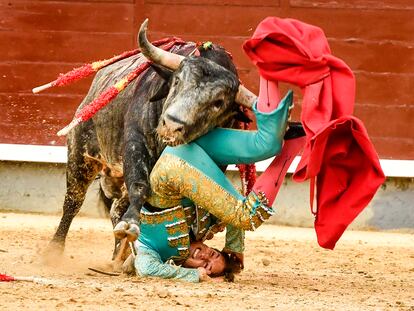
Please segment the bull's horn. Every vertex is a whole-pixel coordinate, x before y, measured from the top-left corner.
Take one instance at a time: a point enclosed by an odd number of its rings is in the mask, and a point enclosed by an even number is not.
[[[146,33],[147,29],[148,19],[146,19],[142,24],[139,31],[138,36],[138,41],[141,51],[146,58],[155,63],[166,67],[175,71],[179,66],[181,62],[184,58],[183,56],[168,52],[161,49],[153,45],[148,41]]]
[[[252,109],[252,107],[256,100],[257,100],[257,96],[245,87],[244,86],[240,84],[239,87],[238,91],[236,95],[235,101],[239,104],[250,109]]]

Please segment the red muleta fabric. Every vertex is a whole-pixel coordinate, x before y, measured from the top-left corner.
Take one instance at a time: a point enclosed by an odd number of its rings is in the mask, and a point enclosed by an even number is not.
[[[351,70],[343,61],[332,55],[325,35],[320,28],[292,19],[284,19],[268,17],[259,24],[252,38],[246,41],[243,46],[246,53],[258,68],[261,75],[267,79],[287,82],[300,86],[303,93],[301,119],[306,132],[306,143],[301,160],[293,177],[295,181],[311,180],[311,208],[313,203],[314,184],[316,179],[316,195],[317,209],[315,213],[315,228],[319,245],[325,248],[332,249],[347,227],[371,200],[380,185],[386,180],[380,165],[378,156],[369,138],[362,121],[352,115],[355,95],[355,79]]]

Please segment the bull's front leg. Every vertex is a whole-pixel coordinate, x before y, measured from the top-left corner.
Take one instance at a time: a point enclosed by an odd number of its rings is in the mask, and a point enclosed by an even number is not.
[[[150,170],[150,156],[145,144],[145,139],[142,133],[137,132],[126,134],[126,139],[123,162],[125,183],[127,187],[129,200],[130,203],[128,209],[122,217],[120,222],[114,227],[114,234],[117,239],[122,239],[127,237],[129,241],[133,241],[139,236],[139,227],[140,211],[144,203],[150,192],[149,178]]]

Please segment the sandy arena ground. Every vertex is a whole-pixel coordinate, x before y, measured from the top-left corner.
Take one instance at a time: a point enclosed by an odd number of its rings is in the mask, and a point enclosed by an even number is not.
[[[193,284],[167,280],[120,276],[116,277],[107,276],[88,271],[88,267],[108,267],[113,249],[110,220],[76,217],[67,240],[64,256],[55,259],[55,265],[44,265],[41,255],[59,222],[59,217],[23,214],[0,213],[0,273],[22,276],[36,275],[47,279],[46,284],[16,282],[10,283],[0,283],[0,310],[191,310],[271,310],[414,310],[414,233],[392,233],[347,231],[334,251],[323,250],[317,245],[313,229],[268,226],[264,226],[256,232],[247,234],[246,267],[235,283],[214,282]],[[223,241],[222,236],[209,244],[219,247]]]

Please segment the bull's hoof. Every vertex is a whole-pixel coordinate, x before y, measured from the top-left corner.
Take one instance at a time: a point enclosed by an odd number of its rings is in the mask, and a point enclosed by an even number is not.
[[[126,232],[129,227],[129,225],[128,223],[124,221],[121,221],[114,227],[113,232],[116,239],[120,240],[124,239],[127,235],[127,232]]]
[[[131,224],[128,230],[126,230],[126,235],[128,242],[132,242],[136,240],[138,237],[140,232],[139,227],[135,224]]]
[[[135,241],[138,237],[140,232],[139,228],[137,224],[129,224],[125,221],[121,221],[114,227],[113,231],[115,238],[121,240],[125,238],[130,242],[131,242]]]

